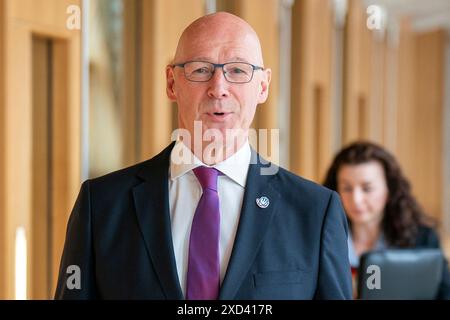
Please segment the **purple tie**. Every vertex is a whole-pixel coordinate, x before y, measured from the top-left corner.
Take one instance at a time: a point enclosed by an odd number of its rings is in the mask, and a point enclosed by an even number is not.
[[[196,209],[192,224],[190,236],[187,278],[186,296],[188,300],[201,300],[206,299],[210,300],[218,298],[220,282],[219,247],[220,214],[219,211],[219,199],[217,189],[217,179],[220,174],[216,169],[202,166],[192,169],[202,187],[203,192]]]

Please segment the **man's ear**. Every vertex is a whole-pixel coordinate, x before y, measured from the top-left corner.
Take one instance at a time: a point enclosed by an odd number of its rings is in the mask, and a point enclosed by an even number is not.
[[[269,68],[262,70],[263,74],[263,76],[260,83],[260,91],[258,97],[258,104],[260,104],[264,103],[267,99],[268,98],[269,86],[271,79],[271,69]]]
[[[176,94],[174,88],[175,84],[174,75],[174,71],[172,67],[171,66],[167,66],[166,69],[166,92],[169,99],[173,102],[175,102],[177,99]]]

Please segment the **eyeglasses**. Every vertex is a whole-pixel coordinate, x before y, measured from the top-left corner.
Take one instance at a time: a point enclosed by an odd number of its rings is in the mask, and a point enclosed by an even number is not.
[[[216,68],[222,68],[225,79],[229,82],[234,83],[247,83],[251,81],[253,77],[254,70],[264,70],[264,68],[243,62],[230,62],[222,64],[218,64],[201,61],[190,61],[172,65],[172,67],[180,67],[184,68],[184,74],[187,80],[195,82],[208,82],[212,77]]]

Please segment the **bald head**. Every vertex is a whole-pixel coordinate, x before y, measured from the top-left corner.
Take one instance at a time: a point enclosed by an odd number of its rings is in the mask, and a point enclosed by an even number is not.
[[[201,124],[202,132],[219,132],[224,139],[217,138],[218,147],[227,150],[221,154],[231,155],[238,150],[248,138],[248,131],[254,117],[257,105],[265,102],[268,96],[268,91],[271,78],[271,69],[264,67],[259,39],[252,27],[242,19],[229,13],[220,12],[199,18],[187,27],[181,35],[173,64],[166,66],[166,92],[170,100],[176,102],[178,107],[178,128],[187,129],[192,137],[198,137],[202,140],[203,134],[198,134],[197,122]],[[220,156],[211,161],[203,158],[203,151],[194,149],[195,156],[213,164]],[[238,140],[236,150],[234,138],[226,140],[230,130],[235,133]],[[205,149],[211,140],[198,142]],[[238,79],[247,81],[229,81]],[[254,67],[250,70],[248,64]],[[216,65],[211,67],[211,63]]]
[[[262,53],[259,39],[254,29],[244,20],[232,14],[225,12],[218,12],[201,17],[190,24],[183,32],[179,40],[174,60],[177,63],[186,61],[186,59],[205,58],[203,57],[194,57],[195,53],[193,49],[202,49],[205,44],[216,43],[224,47],[228,44],[234,48],[240,46],[243,51],[250,51],[253,56],[253,61],[246,61],[263,66],[263,62]]]

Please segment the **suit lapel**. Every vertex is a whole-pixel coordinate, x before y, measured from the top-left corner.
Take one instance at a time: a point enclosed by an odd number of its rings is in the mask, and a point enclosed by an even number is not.
[[[239,224],[233,249],[223,283],[220,292],[219,299],[227,300],[234,299],[235,295],[253,262],[255,258],[260,245],[270,224],[271,219],[276,211],[276,208],[280,195],[276,190],[276,182],[275,175],[261,175],[260,171],[263,166],[258,162],[255,164],[250,164]],[[267,208],[262,208],[257,205],[256,199],[264,196],[271,202]],[[255,159],[256,153],[252,152],[253,159]]]
[[[174,144],[172,144],[157,156],[151,160],[151,165],[146,166],[140,171],[139,176],[145,180],[133,189],[133,195],[135,204],[138,223],[149,255],[161,284],[161,286],[167,299],[183,299],[182,293],[178,278],[172,240],[169,208],[168,189],[168,171],[170,152]]]

